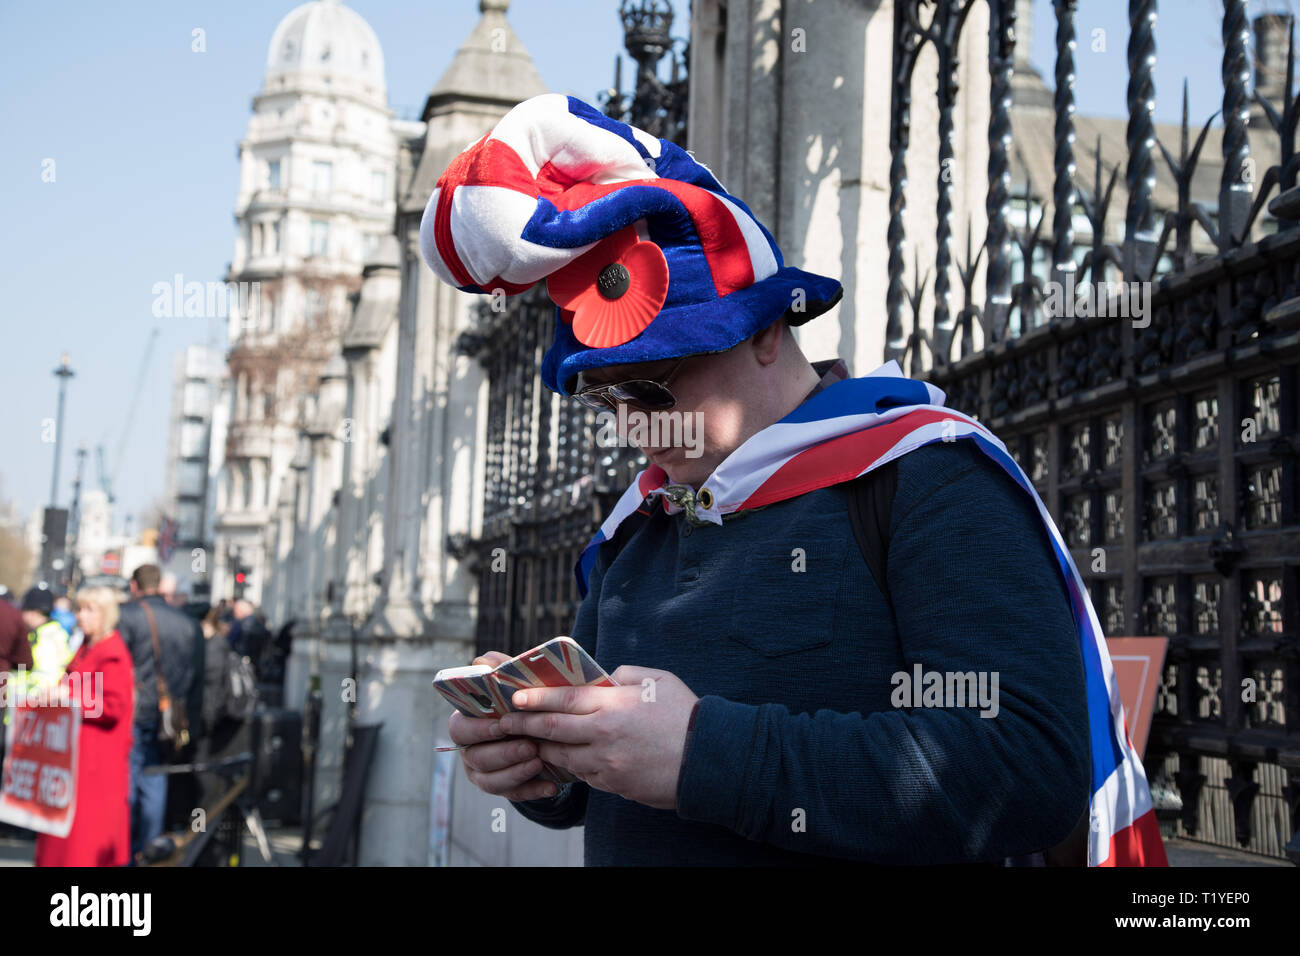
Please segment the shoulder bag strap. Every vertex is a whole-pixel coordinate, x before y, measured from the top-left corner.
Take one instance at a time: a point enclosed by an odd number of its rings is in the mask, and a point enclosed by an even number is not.
[[[159,707],[162,709],[170,706],[170,695],[163,671],[160,645],[157,628],[156,617],[145,599],[141,599],[140,604],[141,608],[147,619],[154,654],[155,666],[155,678],[158,696]]]

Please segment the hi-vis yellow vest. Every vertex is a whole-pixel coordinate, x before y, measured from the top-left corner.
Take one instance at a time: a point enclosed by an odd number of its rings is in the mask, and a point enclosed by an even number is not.
[[[7,692],[4,696],[9,699],[20,694],[26,699],[42,689],[47,690],[57,685],[73,655],[69,645],[69,636],[60,623],[51,619],[27,635],[32,655],[32,669],[21,668],[7,674]],[[9,723],[9,708],[5,705],[0,722],[6,727]]]
[[[73,655],[69,645],[69,635],[57,621],[51,619],[28,634],[32,657],[32,668],[27,672],[18,671],[26,679],[18,682],[28,694],[40,688],[50,688],[57,685]]]

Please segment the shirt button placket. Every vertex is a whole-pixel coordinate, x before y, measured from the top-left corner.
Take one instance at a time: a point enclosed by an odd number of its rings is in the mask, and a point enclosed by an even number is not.
[[[694,549],[689,546],[685,539],[689,538],[694,530],[693,525],[687,520],[683,518],[683,525],[681,531],[682,547],[680,553],[681,562],[679,566],[678,580],[679,584],[689,584],[699,579],[699,568],[691,556]]]

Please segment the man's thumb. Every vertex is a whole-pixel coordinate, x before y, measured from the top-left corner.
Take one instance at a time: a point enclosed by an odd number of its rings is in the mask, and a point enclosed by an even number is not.
[[[671,675],[667,671],[630,665],[621,665],[611,676],[619,685],[634,685],[643,683],[647,679],[656,681]]]

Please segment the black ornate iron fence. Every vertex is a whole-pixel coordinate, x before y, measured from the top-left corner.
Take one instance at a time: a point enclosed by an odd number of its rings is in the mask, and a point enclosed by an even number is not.
[[[896,9],[886,355],[946,390],[951,406],[976,416],[1001,437],[1035,483],[1072,549],[1107,635],[1165,634],[1171,638],[1145,761],[1160,816],[1185,836],[1300,862],[1300,498],[1300,228],[1293,49],[1288,50],[1280,101],[1254,97],[1276,139],[1276,162],[1257,178],[1248,129],[1251,107],[1245,2],[1226,0],[1224,16],[1222,170],[1215,209],[1196,201],[1191,186],[1210,123],[1191,145],[1185,112],[1177,157],[1160,142],[1153,123],[1156,0],[1130,0],[1125,230],[1121,244],[1107,242],[1106,216],[1120,169],[1105,175],[1099,154],[1090,190],[1076,184],[1074,81],[1076,0],[1053,0],[1057,19],[1050,238],[1028,185],[1021,201],[1023,224],[1013,222],[1015,0],[990,0],[987,234],[974,252],[968,226],[965,261],[953,261],[951,162],[959,75],[954,52],[975,0],[898,0]],[[923,279],[917,254],[910,287],[905,278],[907,173],[913,72],[927,43],[938,58],[938,189],[934,263]],[[1159,209],[1153,194],[1161,157],[1176,188],[1176,203]],[[1093,233],[1086,249],[1076,249],[1075,226],[1081,214]],[[953,278],[965,297],[954,315]],[[1194,248],[1207,236],[1213,252],[1202,256]],[[934,304],[926,327],[923,305],[928,292]]]

